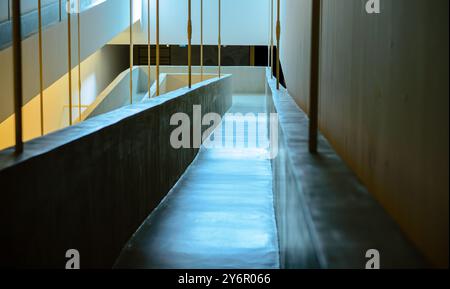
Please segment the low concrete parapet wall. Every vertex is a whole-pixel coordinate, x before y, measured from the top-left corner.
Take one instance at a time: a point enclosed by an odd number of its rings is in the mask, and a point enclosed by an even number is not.
[[[306,114],[298,107],[293,99],[283,87],[277,91],[275,81],[267,74],[268,83],[267,90],[267,112],[278,114],[279,126],[278,144],[279,154],[272,162],[274,196],[280,247],[280,263],[283,268],[294,269],[301,268],[364,269],[370,260],[366,255],[373,248],[380,253],[380,268],[419,268],[427,266],[423,258],[402,233],[399,227],[361,183],[356,176],[336,153],[322,134],[318,133],[319,154],[311,154],[308,150],[308,136],[309,120]]]
[[[232,105],[232,82],[230,75],[196,84],[192,89],[181,89],[146,102],[124,107],[88,120],[79,124],[26,143],[24,155],[16,156],[11,148],[0,152],[0,178],[1,190],[0,213],[0,247],[0,267],[41,267],[64,268],[67,260],[65,254],[68,249],[76,249],[80,252],[81,268],[111,268],[126,242],[177,181],[196,156],[198,149],[173,149],[170,143],[170,135],[174,127],[170,127],[170,118],[174,113],[183,112],[192,117],[193,105],[202,105],[202,113],[214,112],[223,115]]]

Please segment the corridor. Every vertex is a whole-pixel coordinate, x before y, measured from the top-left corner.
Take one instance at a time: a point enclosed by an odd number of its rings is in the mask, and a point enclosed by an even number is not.
[[[224,147],[207,148],[203,147],[195,160],[183,176],[155,211],[151,214],[125,247],[116,264],[116,268],[142,268],[183,269],[187,268],[234,269],[272,269],[279,268],[279,253],[273,200],[271,164],[267,156],[267,139],[258,139],[257,147],[250,147],[247,136],[256,135],[255,128],[266,127],[266,121],[259,118],[257,126],[249,125],[243,130],[233,129],[231,136],[229,130],[223,129]],[[250,112],[255,114],[265,112],[265,95],[234,95],[233,106],[222,122],[238,123],[243,120],[236,120],[238,114],[244,115]],[[246,143],[244,147],[237,145],[240,140]],[[235,147],[230,146],[232,142]]]
[[[449,236],[449,181],[448,0],[352,0],[342,1],[308,0],[16,0],[0,0],[0,228],[0,268],[111,269],[246,269],[372,269],[448,268]],[[155,281],[179,281],[165,277],[157,270]],[[274,275],[270,287],[277,287],[276,280],[285,280]]]

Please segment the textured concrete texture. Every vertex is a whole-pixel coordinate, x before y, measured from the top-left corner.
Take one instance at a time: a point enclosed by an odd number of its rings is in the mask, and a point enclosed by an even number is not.
[[[47,267],[64,268],[66,260],[65,253],[68,249],[79,249],[82,268],[111,268],[128,239],[173,186],[195,157],[198,150],[176,150],[171,147],[169,141],[171,131],[170,118],[173,113],[184,112],[192,117],[192,105],[201,104],[203,112],[225,113],[231,107],[231,76],[224,76],[220,80],[216,78],[194,86],[191,90],[181,89],[144,103],[128,106],[86,121],[71,127],[26,143],[24,153],[17,157],[11,149],[0,152],[0,182],[2,186],[0,208],[0,244],[3,249],[0,254],[0,267]]]
[[[366,252],[370,249],[377,249],[381,256],[381,268],[419,268],[427,266],[420,255],[404,236],[398,226],[358,180],[356,176],[336,153],[321,134],[319,138],[319,152],[316,156],[308,152],[308,118],[299,108],[285,89],[277,91],[275,81],[270,79],[267,99],[268,111],[279,113],[279,142],[280,154],[272,163],[277,222],[279,235],[281,267],[286,268],[347,268],[364,269],[367,261]]]
[[[260,138],[256,146],[249,146],[248,136],[256,133],[256,127],[263,127],[267,126],[265,118],[259,119],[242,130],[227,131],[225,122],[230,124],[242,122],[233,115],[228,115],[217,129],[223,135],[222,144],[213,148],[202,148],[196,159],[165,199],[136,232],[123,250],[116,264],[116,268],[203,269],[272,269],[279,268],[279,260],[277,234],[273,202],[271,164],[268,158],[267,139]],[[235,95],[233,106],[229,113],[256,113],[265,111],[265,95]]]
[[[448,267],[449,221],[449,156],[449,96],[448,84],[449,72],[449,24],[449,0],[411,0],[381,1],[381,14],[368,15],[365,10],[366,0],[322,0],[322,11],[319,112],[321,130],[335,149],[401,227],[408,237],[435,266]],[[281,60],[288,90],[304,111],[308,112],[309,101],[311,14],[311,0],[282,0],[282,25]]]

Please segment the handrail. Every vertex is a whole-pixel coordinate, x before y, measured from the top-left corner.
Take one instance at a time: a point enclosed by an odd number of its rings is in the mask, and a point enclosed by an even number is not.
[[[41,135],[45,134],[44,123],[44,108],[43,59],[42,29],[48,25],[48,23],[43,23],[43,17],[48,11],[49,7],[58,8],[58,12],[56,16],[58,23],[67,18],[68,32],[68,55],[69,93],[69,125],[73,125],[72,112],[73,107],[78,108],[78,121],[82,121],[82,107],[84,107],[81,95],[82,91],[81,74],[81,40],[80,33],[81,19],[80,14],[85,11],[90,9],[108,0],[54,0],[50,3],[46,5],[41,5],[41,0],[39,0],[36,11],[28,12],[28,15],[37,11],[38,21],[38,26],[35,30],[27,34],[23,32],[23,27],[19,33],[22,37],[14,41],[20,41],[24,35],[28,36],[34,33],[39,33],[39,60],[40,112]],[[78,104],[74,106],[73,101],[72,92],[71,57],[72,53],[71,48],[71,14],[77,18],[77,37],[78,99]],[[159,79],[160,65],[160,35],[159,31],[160,19],[160,5],[159,0],[155,0],[156,4],[155,10],[156,14],[156,95],[160,96],[160,83]],[[129,13],[130,26],[129,30],[130,44],[130,55],[129,64],[130,82],[129,86],[130,92],[130,104],[133,104],[133,71],[134,67],[133,62],[133,7],[134,9],[133,0],[129,0]],[[188,87],[191,88],[192,84],[192,31],[193,33],[192,21],[191,0],[188,0],[188,20],[187,27],[188,49]],[[276,31],[277,50],[276,63],[277,88],[279,88],[280,80],[280,62],[279,58],[280,52],[280,0],[277,0]],[[218,17],[218,63],[217,67],[218,71],[218,77],[221,78],[222,18],[222,0],[216,0],[218,3],[217,19]],[[203,0],[200,0],[200,25],[201,49],[200,54],[201,78],[203,75]],[[148,29],[148,53],[150,57],[150,47],[151,43],[150,34],[150,15],[148,15],[147,23]],[[273,25],[274,11],[274,0],[271,0],[271,23]],[[273,40],[274,34],[272,25],[271,30],[271,50],[270,54],[273,54]],[[148,69],[148,79],[150,79],[151,69],[151,64],[149,58]],[[20,15],[16,18],[21,20],[16,22],[23,22],[22,16],[19,10],[14,12]],[[150,0],[147,0],[147,13],[150,14]],[[270,67],[274,70],[273,55],[271,55]],[[22,134],[22,129],[21,124],[17,124],[17,128]],[[14,1],[8,0],[8,6]],[[152,87],[148,83],[148,91]],[[63,13],[63,8],[66,13]]]

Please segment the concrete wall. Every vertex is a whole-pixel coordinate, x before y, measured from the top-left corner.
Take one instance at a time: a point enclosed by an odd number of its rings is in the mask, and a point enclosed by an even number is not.
[[[271,160],[273,181],[274,204],[276,216],[281,269],[314,269],[325,268],[325,264],[321,264],[320,251],[313,232],[314,229],[310,221],[311,218],[308,206],[304,199],[302,185],[305,181],[297,176],[304,163],[294,163],[292,156],[297,156],[304,154],[305,149],[302,149],[302,144],[296,143],[295,150],[289,150],[294,146],[289,146],[288,140],[306,139],[298,135],[298,131],[304,127],[295,122],[303,117],[296,108],[295,104],[288,103],[289,109],[281,110],[278,103],[281,97],[272,93],[272,88],[268,81],[266,92],[266,105],[268,113],[277,113],[279,117],[278,128],[278,140],[277,138],[278,153],[277,157]],[[290,133],[289,128],[295,130],[295,133]],[[285,100],[291,97],[282,95]],[[286,122],[290,120],[292,122],[290,126]],[[268,132],[272,129],[268,123]]]
[[[10,0],[0,0],[0,22],[2,22],[8,20],[10,15],[9,9],[9,5],[8,1]]]
[[[270,25],[269,16],[270,4],[269,0],[222,0],[222,23],[221,32],[223,45],[267,45],[269,42],[269,31]],[[165,0],[159,2],[160,8],[160,40],[161,44],[187,44],[188,1],[172,0]],[[204,29],[203,33],[205,45],[216,45],[218,42],[218,1],[203,0],[204,18]],[[147,44],[147,0],[142,0],[142,20],[141,24],[134,27],[134,42],[140,44]],[[200,44],[200,0],[192,0],[192,44]],[[151,0],[150,7],[151,39],[152,43],[156,43],[156,0]],[[129,43],[129,32],[127,31],[114,40],[117,43]]]
[[[191,90],[179,90],[165,95],[148,102],[125,107],[29,142],[25,144],[25,153],[17,157],[11,149],[0,152],[0,181],[2,188],[0,207],[0,247],[9,249],[0,252],[0,267],[41,267],[64,268],[66,262],[65,253],[68,249],[77,249],[81,254],[81,268],[111,268],[126,242],[176,182],[197,154],[197,149],[173,149],[170,144],[170,135],[174,127],[170,127],[170,118],[174,113],[183,112],[192,117],[193,104],[202,104],[202,113],[216,112],[222,115],[231,107],[231,77],[224,77],[193,86]]]
[[[244,94],[260,94],[265,92],[265,67],[245,66],[225,66],[221,68],[222,74],[232,74],[232,85],[233,93]],[[160,66],[160,74],[173,74],[188,73],[188,66]],[[213,75],[218,73],[218,68],[215,66],[203,66],[203,73]],[[156,67],[152,66],[150,71],[151,75],[151,81],[154,81],[156,73]],[[192,74],[200,74],[201,70],[199,66],[192,66]],[[147,66],[140,66],[141,71],[147,73],[148,69]]]
[[[448,190],[448,94],[448,0],[429,1],[411,0],[381,1],[381,15],[367,15],[364,8],[366,0],[324,0],[322,12],[320,95],[320,128],[333,146],[378,200],[400,225],[406,234],[425,255],[431,263],[437,266],[448,266],[449,195]],[[311,5],[311,0],[283,0],[282,5],[282,32],[281,59],[288,89],[302,108],[307,111],[308,101]]]
[[[22,0],[21,3],[21,11],[22,13],[26,13],[37,9],[38,5],[36,0]],[[44,6],[48,5],[52,3],[58,2],[58,0],[43,0],[42,2],[41,0],[41,5]],[[5,0],[2,1],[6,2]],[[10,2],[12,1],[10,0],[9,0]]]
[[[82,114],[82,119],[90,118],[113,110],[129,104],[130,100],[129,93],[129,69],[126,69],[109,84],[95,99],[89,106]],[[246,94],[257,94],[264,93],[264,75],[265,67],[222,67],[222,75],[228,74],[232,75],[232,85],[233,93]],[[162,94],[182,88],[187,87],[188,83],[186,66],[160,66],[160,93]],[[133,103],[139,102],[148,98],[148,66],[135,66],[133,70]],[[192,83],[194,84],[217,77],[217,67],[203,66],[203,77],[201,77],[201,68],[195,65],[192,69]],[[152,85],[150,89],[150,93],[152,97],[156,97],[156,86],[155,79],[156,75],[155,66],[150,67],[150,81]],[[113,46],[120,47],[127,49],[125,46]]]
[[[130,76],[129,69],[127,69],[118,75],[83,113],[82,119],[91,118],[122,107],[130,104]],[[147,92],[147,87],[148,79],[146,71],[138,67],[133,67],[133,103],[138,103],[142,101]]]
[[[255,67],[251,66],[245,67],[239,67],[227,66],[221,68],[222,74],[229,74],[233,75],[232,79],[232,83],[233,93],[246,94],[257,94],[264,93],[265,89],[265,67]],[[187,66],[162,66],[160,72],[169,74],[174,73],[187,73]],[[218,74],[218,68],[214,66],[204,66],[204,73],[211,74]],[[200,73],[200,67],[195,66],[192,68],[192,72],[197,74]],[[151,75],[155,75],[154,67],[152,67]]]
[[[10,18],[9,17],[11,13],[10,8],[11,10],[11,0],[0,0],[0,22],[1,22]],[[36,0],[21,0],[21,13],[24,14],[32,11],[37,9],[38,5]],[[42,7],[58,2],[58,0],[42,0],[41,3]]]
[[[294,269],[305,268],[340,269],[364,269],[367,262],[366,251],[375,247],[381,254],[381,268],[388,269],[427,268],[427,264],[418,252],[404,236],[398,226],[362,184],[358,181],[356,176],[331,147],[328,141],[320,133],[318,140],[320,155],[311,154],[308,150],[308,138],[309,120],[285,89],[276,90],[276,79],[268,79],[267,102],[268,111],[278,113],[278,142],[279,154],[272,162],[274,198],[280,248],[280,263],[283,268]]]

